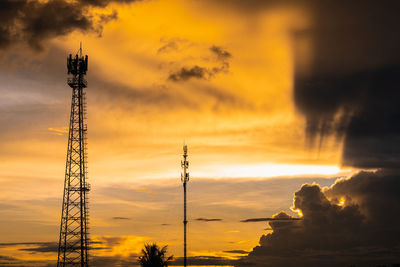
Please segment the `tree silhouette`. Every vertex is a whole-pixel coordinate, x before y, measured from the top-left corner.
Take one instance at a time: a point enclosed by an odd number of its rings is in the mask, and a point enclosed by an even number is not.
[[[141,256],[139,257],[138,261],[142,267],[167,267],[169,263],[173,258],[173,256],[171,256],[167,257],[166,252],[167,254],[167,246],[165,246],[161,248],[155,243],[151,244],[145,244],[144,247],[141,252]]]

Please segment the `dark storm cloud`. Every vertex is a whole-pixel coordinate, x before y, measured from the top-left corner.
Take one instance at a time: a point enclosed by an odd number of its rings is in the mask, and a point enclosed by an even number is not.
[[[296,97],[299,104],[303,105],[307,119],[307,130],[312,138],[318,133],[322,136],[333,132],[340,135],[345,134],[343,160],[345,164],[360,167],[398,167],[400,162],[400,126],[399,122],[400,114],[397,100],[400,96],[400,91],[397,84],[397,80],[400,74],[400,65],[398,66],[382,67],[378,69],[365,71],[346,75],[314,77],[310,80],[306,79],[298,82]],[[338,120],[334,120],[333,118],[338,112],[342,112]],[[311,98],[320,104],[312,103]]]
[[[25,6],[25,1],[0,1],[0,48],[3,48],[7,46],[12,43],[14,38],[15,38],[15,34],[12,27],[15,22],[15,18],[18,16],[19,10]]]
[[[222,219],[216,218],[196,218],[195,220],[197,221],[210,222],[218,221],[222,221]]]
[[[15,20],[20,22],[23,26],[18,30],[23,32],[23,38],[33,47],[37,49],[41,49],[41,42],[46,39],[49,38],[62,35],[66,35],[76,29],[83,31],[93,29],[93,23],[90,18],[83,14],[82,6],[78,3],[71,3],[61,0],[53,0],[46,3],[42,3],[37,1],[31,1],[26,3],[20,11],[23,15],[16,17]]]
[[[307,117],[307,132],[310,140],[316,140],[316,136],[322,139],[327,135],[335,134],[339,137],[344,137],[343,164],[361,167],[398,167],[400,162],[400,111],[398,104],[400,92],[397,80],[400,74],[400,35],[396,34],[400,20],[398,13],[400,2],[387,0],[378,2],[370,0],[365,1],[358,0],[343,2],[329,0],[322,3],[314,1],[300,1],[309,9],[313,22],[311,29],[307,32],[294,36],[295,41],[302,38],[310,41],[313,48],[309,70],[304,72],[300,69],[296,70],[295,86],[294,91],[295,102],[299,110]]]
[[[400,231],[398,227],[400,198],[400,181],[399,172],[379,171],[375,173],[369,172],[362,172],[349,179],[340,179],[330,188],[321,189],[318,184],[305,184],[295,193],[293,209],[302,211],[303,219],[299,221],[274,221],[268,222],[273,232],[260,237],[260,243],[239,266],[246,266],[252,264],[256,266],[365,266],[389,265],[400,263]],[[288,214],[281,212],[274,218],[293,218]],[[291,227],[294,223],[295,227]]]
[[[112,2],[127,3],[135,2],[135,0],[128,1],[118,0],[96,0],[92,1],[86,0],[77,1],[57,0],[50,0],[45,2],[22,0],[4,0],[0,2],[0,49],[5,48],[17,42],[25,42],[35,49],[41,49],[45,40],[55,37],[65,35],[75,30],[79,30],[84,32],[91,31],[95,31],[101,36],[102,24],[117,18],[116,12],[109,14],[100,14],[100,23],[96,23],[93,16],[88,9],[93,6],[104,7]]]
[[[264,222],[273,221],[277,221],[298,220],[302,220],[299,218],[292,218],[294,217],[286,218],[280,218],[275,217],[271,218],[251,218],[239,221],[242,222],[246,223],[249,222]]]

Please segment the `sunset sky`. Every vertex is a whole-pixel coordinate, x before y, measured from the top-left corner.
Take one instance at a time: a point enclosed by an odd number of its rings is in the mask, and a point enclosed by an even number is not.
[[[244,257],[259,264],[258,257],[263,257],[264,266],[292,266],[279,260],[285,244],[310,237],[310,244],[318,244],[310,229],[348,237],[341,248],[347,251],[350,262],[357,262],[366,250],[363,245],[381,256],[361,263],[399,263],[399,242],[376,241],[378,234],[354,244],[357,238],[343,232],[355,228],[353,221],[363,224],[358,229],[367,232],[376,228],[400,238],[400,230],[380,222],[374,212],[399,215],[400,199],[397,167],[400,160],[398,91],[399,57],[398,17],[393,10],[400,6],[396,1],[375,2],[355,0],[340,4],[332,0],[322,3],[312,0],[257,1],[221,0],[145,0],[141,1],[105,0],[8,0],[0,2],[0,128],[0,266],[47,266],[56,262],[72,89],[67,84],[66,57],[75,54],[82,41],[83,52],[89,56],[89,68],[87,77],[89,180],[92,189],[90,193],[90,233],[95,249],[91,253],[95,266],[131,266],[146,241],[168,246],[168,251],[178,259],[183,256],[183,192],[180,178],[183,143],[188,144],[190,180],[188,184],[188,255],[195,265],[236,265],[235,260]],[[315,211],[306,213],[310,200],[322,203],[330,229],[315,224]],[[322,255],[341,255],[333,238]],[[269,218],[289,215],[288,222],[269,222],[257,218]],[[303,255],[305,263],[316,248],[312,247]],[[281,248],[274,258],[265,250],[274,251],[271,246]],[[285,224],[300,224],[287,233]],[[361,170],[375,171],[382,167],[383,171],[355,173]],[[304,221],[289,220],[304,216]],[[313,192],[317,198],[307,198]],[[370,208],[373,202],[379,208]]]

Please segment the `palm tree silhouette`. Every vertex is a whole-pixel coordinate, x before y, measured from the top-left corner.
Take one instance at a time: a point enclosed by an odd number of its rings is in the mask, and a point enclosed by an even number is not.
[[[166,256],[167,250],[167,246],[165,246],[161,248],[155,243],[151,244],[145,244],[144,247],[141,252],[142,255],[139,257],[138,261],[142,267],[167,267],[169,263],[173,258],[173,256],[169,256],[169,257]]]

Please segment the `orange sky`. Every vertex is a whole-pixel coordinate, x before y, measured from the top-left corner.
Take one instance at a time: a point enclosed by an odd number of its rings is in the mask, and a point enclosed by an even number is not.
[[[71,93],[66,83],[65,59],[68,53],[75,53],[81,40],[84,52],[89,55],[88,94],[89,180],[92,185],[90,196],[92,236],[94,240],[105,240],[109,237],[119,238],[120,242],[108,250],[93,252],[108,256],[128,256],[139,251],[144,241],[151,240],[170,245],[171,254],[182,256],[180,160],[183,141],[188,144],[191,178],[189,185],[189,256],[239,256],[225,251],[234,250],[249,250],[257,244],[259,236],[265,231],[266,223],[245,224],[239,221],[251,217],[268,217],[283,209],[290,213],[292,193],[303,183],[318,177],[323,185],[329,185],[335,180],[327,179],[352,171],[340,169],[341,143],[329,138],[320,151],[307,149],[303,118],[295,109],[292,93],[294,66],[305,72],[312,55],[309,40],[293,40],[292,31],[307,30],[312,22],[307,10],[278,7],[250,14],[232,9],[223,9],[207,1],[164,0],[160,1],[145,1],[129,5],[112,4],[105,9],[92,10],[93,14],[118,12],[118,19],[104,24],[101,38],[95,33],[74,32],[69,35],[52,39],[42,52],[35,53],[20,46],[1,55],[5,67],[1,67],[2,79],[6,77],[1,108],[10,112],[10,127],[3,131],[0,146],[0,242],[57,241],[67,141],[66,131]],[[192,78],[185,81],[174,81],[167,78],[174,72],[194,66],[225,69],[205,79]],[[53,254],[30,254],[0,247],[0,254],[35,259],[52,259]],[[221,60],[211,49],[214,45],[232,55]],[[204,222],[194,220],[202,217],[223,219],[219,222]],[[257,185],[273,186],[278,194],[267,188],[257,189]],[[213,236],[212,243],[208,242],[208,236]],[[111,219],[121,216],[128,219]]]

